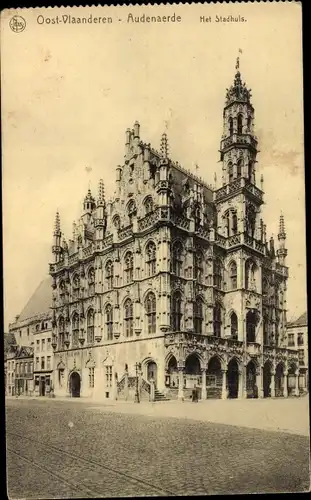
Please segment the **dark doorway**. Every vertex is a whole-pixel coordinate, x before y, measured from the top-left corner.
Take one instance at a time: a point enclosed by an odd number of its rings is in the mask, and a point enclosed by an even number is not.
[[[253,361],[250,361],[247,366],[246,371],[246,378],[247,376],[246,382],[247,398],[257,398],[258,394],[256,382],[256,367]]]
[[[157,381],[157,366],[155,362],[154,361],[150,361],[147,366],[147,378],[149,382],[152,378],[154,381],[156,387]]]
[[[40,389],[39,387],[40,391],[39,392],[40,396],[45,396],[45,378],[41,378],[40,381]]]
[[[284,389],[284,369],[282,364],[278,364],[276,368],[275,379],[275,395],[278,397],[280,397],[284,395],[283,391]]]
[[[191,355],[187,357],[185,364],[185,373],[191,375],[200,375],[201,372],[200,367],[200,362],[196,354],[191,354]]]
[[[70,388],[71,396],[74,397],[80,397],[81,380],[80,376],[77,372],[73,372],[70,377]]]
[[[271,397],[271,387],[270,389],[271,383],[271,366],[269,362],[266,362],[263,369],[263,394],[264,398]]]
[[[236,360],[231,360],[228,365],[228,398],[231,399],[238,398],[239,384],[239,372],[238,365]]]

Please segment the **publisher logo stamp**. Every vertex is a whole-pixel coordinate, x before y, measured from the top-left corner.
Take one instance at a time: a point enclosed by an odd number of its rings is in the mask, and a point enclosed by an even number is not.
[[[12,31],[16,33],[18,33],[23,32],[26,27],[26,22],[24,18],[20,16],[16,15],[12,17],[9,23],[9,25]]]

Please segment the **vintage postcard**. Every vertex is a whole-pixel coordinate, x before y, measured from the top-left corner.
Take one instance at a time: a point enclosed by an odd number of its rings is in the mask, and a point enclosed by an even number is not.
[[[1,13],[1,61],[4,259],[4,357],[6,408],[6,445],[8,494],[10,499],[100,498],[295,492],[310,491],[308,331],[306,267],[302,41],[302,10],[300,2],[284,2],[224,3],[44,8],[6,10]]]

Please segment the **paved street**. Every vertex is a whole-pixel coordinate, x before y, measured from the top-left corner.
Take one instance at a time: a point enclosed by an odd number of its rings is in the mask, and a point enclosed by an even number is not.
[[[130,403],[108,406],[103,406],[75,401],[7,399],[7,467],[10,498],[67,498],[133,496],[158,496],[242,493],[297,492],[309,490],[309,439],[301,432],[294,434],[294,429],[283,432],[275,426],[277,432],[237,426],[237,415],[245,412],[231,408],[234,426],[204,420],[204,408],[208,409],[207,402],[198,405],[185,403],[183,413],[187,418],[176,418],[181,403],[167,403],[136,405]],[[291,400],[292,408],[287,401],[282,410],[295,414],[296,420],[300,418],[298,410],[302,400]],[[265,401],[244,401],[252,406],[251,414],[266,412]],[[230,402],[217,402],[223,405],[222,414],[230,412]]]

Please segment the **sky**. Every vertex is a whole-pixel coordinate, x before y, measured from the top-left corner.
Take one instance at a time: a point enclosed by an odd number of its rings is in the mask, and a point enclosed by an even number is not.
[[[289,278],[287,299],[289,320],[306,311],[306,266],[303,119],[301,12],[298,4],[286,3],[259,4],[255,3],[160,7],[106,7],[96,11],[114,18],[113,24],[74,26],[37,25],[37,13],[52,17],[56,9],[21,10],[27,24],[23,33],[13,33],[8,26],[9,12],[2,16],[2,85],[4,296],[5,328],[22,309],[40,282],[48,273],[48,263],[52,261],[51,246],[56,209],[60,212],[61,226],[66,238],[71,237],[72,222],[79,217],[84,197],[89,186],[96,195],[99,178],[104,178],[107,197],[113,196],[116,166],[123,163],[126,127],[132,127],[137,119],[141,125],[141,139],[158,149],[162,132],[167,131],[171,158],[195,173],[195,164],[199,164],[199,175],[212,184],[215,171],[221,180],[221,166],[218,153],[222,131],[222,116],[226,89],[234,80],[236,58],[239,54],[242,78],[252,90],[252,102],[255,109],[255,130],[259,143],[257,179],[264,175],[265,203],[263,213],[268,235],[277,235],[280,212],[284,214],[287,236]],[[126,18],[128,13],[168,14],[168,8],[183,16],[180,24],[130,24],[114,21],[119,17]],[[248,19],[246,23],[200,23],[199,16],[239,14]],[[67,8],[58,12],[85,15],[86,11]]]

